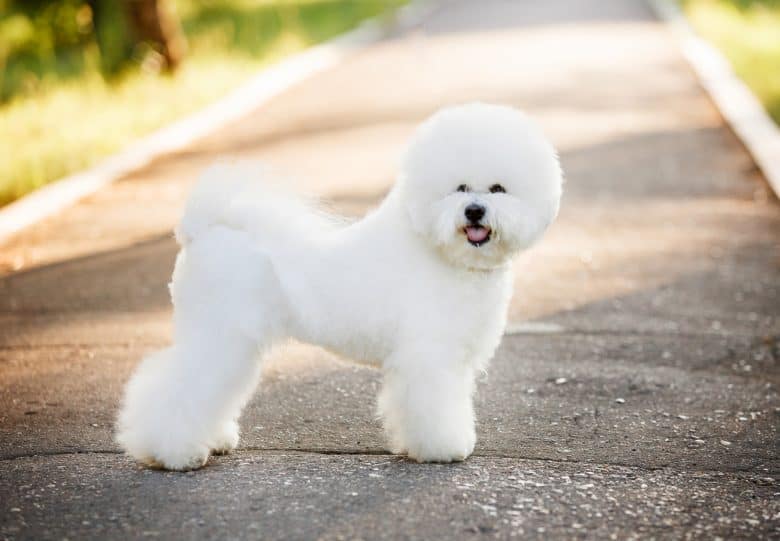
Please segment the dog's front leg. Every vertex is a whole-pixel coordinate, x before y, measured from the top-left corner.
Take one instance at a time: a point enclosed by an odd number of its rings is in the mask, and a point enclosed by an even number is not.
[[[471,365],[458,358],[455,352],[447,349],[420,347],[399,352],[389,359],[385,366],[383,387],[378,400],[378,407],[392,452],[398,454],[407,454],[409,458],[421,462],[448,462],[464,460],[473,452],[476,439],[473,400],[475,370]]]

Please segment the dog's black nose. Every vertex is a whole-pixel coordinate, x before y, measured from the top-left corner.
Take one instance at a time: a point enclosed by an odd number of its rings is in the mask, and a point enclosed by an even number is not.
[[[464,212],[467,219],[472,222],[478,222],[484,217],[485,213],[485,208],[484,206],[472,203],[465,208]]]

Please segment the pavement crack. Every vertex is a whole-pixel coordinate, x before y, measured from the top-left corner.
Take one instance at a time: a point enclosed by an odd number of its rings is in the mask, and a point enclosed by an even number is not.
[[[475,452],[467,460],[474,458],[507,460],[528,461],[600,467],[620,467],[649,472],[658,471],[671,471],[709,473],[745,473],[754,474],[759,473],[755,467],[734,467],[718,469],[714,468],[677,467],[669,463],[655,465],[639,464],[616,461],[597,461],[566,459],[540,456],[529,456],[490,452]],[[385,450],[377,449],[365,449],[361,450],[351,449],[295,448],[271,447],[241,447],[235,451],[235,454],[246,452],[290,453],[313,454],[331,456],[383,456],[395,458],[402,460],[409,460],[404,456],[391,453]]]
[[[65,456],[76,455],[107,454],[119,455],[124,454],[123,451],[116,449],[78,449],[74,450],[59,450],[45,451],[26,453],[10,453],[0,456],[0,461],[10,461],[28,458]]]
[[[353,456],[357,455],[376,456],[399,456],[384,450],[378,449],[364,449],[360,450],[350,449],[344,449],[304,448],[263,447],[241,447],[235,452],[251,451],[260,452],[286,452],[303,453],[327,455],[338,455]]]
[[[776,474],[775,470],[760,472],[755,467],[715,468],[704,468],[676,467],[668,463],[657,465],[637,464],[615,461],[594,461],[552,458],[554,457],[514,455],[504,453],[476,452],[468,458],[510,460],[601,467],[619,467],[647,472],[666,471],[731,474]],[[276,453],[307,454],[327,456],[382,456],[412,462],[406,456],[394,454],[382,449],[343,449],[267,447],[252,446],[237,449],[229,455],[237,456],[246,453]],[[125,455],[120,449],[78,449],[76,450],[60,450],[29,453],[6,454],[0,457],[0,462],[9,462],[17,460],[64,456],[91,455]]]

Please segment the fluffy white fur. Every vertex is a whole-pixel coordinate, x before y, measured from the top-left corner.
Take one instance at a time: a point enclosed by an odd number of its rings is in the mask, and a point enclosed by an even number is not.
[[[177,471],[202,467],[211,452],[226,452],[236,447],[239,437],[238,417],[258,382],[262,353],[286,337],[322,346],[344,356],[382,367],[384,380],[377,407],[392,451],[419,461],[461,461],[472,453],[476,440],[472,399],[476,372],[485,369],[502,336],[511,292],[510,258],[536,240],[557,215],[563,180],[555,151],[536,126],[520,112],[504,106],[469,104],[442,110],[423,123],[408,146],[397,183],[382,204],[360,221],[350,224],[331,219],[309,204],[272,187],[248,165],[217,165],[208,170],[191,196],[176,236],[181,245],[171,284],[175,324],[174,345],[143,360],[127,387],[118,422],[118,442],[139,461]],[[474,223],[465,216],[470,204],[483,208],[484,215]]]

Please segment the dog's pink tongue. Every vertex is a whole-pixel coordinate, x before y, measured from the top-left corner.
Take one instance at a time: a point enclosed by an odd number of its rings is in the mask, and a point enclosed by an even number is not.
[[[466,232],[468,240],[472,242],[480,242],[486,239],[488,235],[488,229],[484,227],[478,226],[480,227],[466,226]]]

